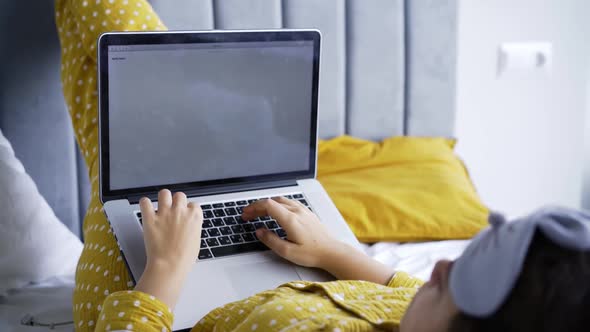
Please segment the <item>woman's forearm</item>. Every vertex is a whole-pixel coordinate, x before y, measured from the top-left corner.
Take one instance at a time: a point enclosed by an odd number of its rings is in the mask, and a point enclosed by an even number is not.
[[[187,271],[180,271],[173,267],[157,263],[148,263],[145,270],[137,284],[135,290],[143,292],[154,296],[167,305],[172,310],[177,302],[183,284],[187,275]]]
[[[325,254],[321,261],[321,268],[325,270],[340,280],[363,280],[385,285],[387,285],[390,280],[393,276],[395,272],[393,268],[385,265],[373,259],[357,249],[347,244],[341,243],[333,250]]]

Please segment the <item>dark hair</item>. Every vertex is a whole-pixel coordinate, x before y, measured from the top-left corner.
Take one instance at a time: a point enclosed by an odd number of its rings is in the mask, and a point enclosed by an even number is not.
[[[477,318],[461,313],[454,317],[450,325],[449,332],[509,332],[516,331],[523,332],[590,331],[590,251],[576,251],[563,248],[550,241],[538,231],[534,237],[519,278],[509,296],[497,312],[487,318]],[[493,285],[482,285],[482,287],[493,287]]]

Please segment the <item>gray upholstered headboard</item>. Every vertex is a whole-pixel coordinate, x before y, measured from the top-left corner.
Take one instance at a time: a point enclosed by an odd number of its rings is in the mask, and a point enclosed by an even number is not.
[[[323,35],[320,81],[319,122],[320,137],[327,138],[343,134],[372,139],[378,139],[395,135],[453,136],[454,117],[456,32],[456,0],[173,0],[152,0],[152,5],[170,29],[302,28],[307,27],[319,28]],[[61,92],[59,76],[59,45],[54,27],[52,1],[23,0],[0,2],[0,64],[0,128],[12,143],[17,154],[60,219],[78,234],[88,199],[88,181],[83,160],[79,157]]]

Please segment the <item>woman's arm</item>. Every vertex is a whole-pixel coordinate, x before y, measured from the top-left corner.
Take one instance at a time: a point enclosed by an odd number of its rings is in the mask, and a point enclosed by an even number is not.
[[[355,248],[331,237],[316,215],[297,201],[279,197],[256,202],[244,209],[243,219],[248,220],[259,216],[270,215],[285,229],[288,241],[280,238],[275,233],[264,228],[259,229],[255,232],[260,240],[280,256],[292,262],[303,266],[320,268],[325,270],[341,280],[364,280],[386,285],[395,273],[394,269],[374,260]]]
[[[387,285],[395,273],[394,269],[377,261],[355,248],[347,244],[342,244],[334,247],[332,251],[324,255],[322,264],[320,267],[333,275],[340,280],[363,280],[372,282],[383,285]]]
[[[146,267],[134,291],[112,293],[103,302],[99,320],[96,325],[96,331],[125,329],[129,330],[152,331],[170,331],[172,320],[172,311],[175,306],[188,273],[197,260],[200,247],[200,239],[203,216],[199,205],[187,202],[186,194],[176,192],[173,197],[169,190],[164,189],[159,192],[157,213],[148,198],[143,198],[139,201],[143,219],[143,230],[147,259]]]
[[[170,307],[174,308],[183,284],[188,273],[197,260],[200,248],[200,242],[203,214],[199,205],[194,203],[187,203],[187,197],[183,192],[176,192],[173,197],[169,190],[165,189],[159,192],[158,199],[158,209],[157,214],[150,200],[146,196],[140,200],[140,206],[143,219],[143,227],[147,259],[145,271],[134,289],[155,296]]]

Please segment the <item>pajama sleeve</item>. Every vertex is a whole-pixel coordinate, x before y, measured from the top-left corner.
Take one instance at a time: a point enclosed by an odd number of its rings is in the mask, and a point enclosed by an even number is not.
[[[139,291],[121,291],[110,294],[103,303],[96,327],[95,331],[127,330],[131,331],[162,332],[171,331],[173,316],[169,307],[153,296]]]
[[[395,288],[399,287],[410,288],[419,288],[425,283],[420,279],[412,276],[402,271],[397,271],[393,276],[388,283],[387,287]]]

